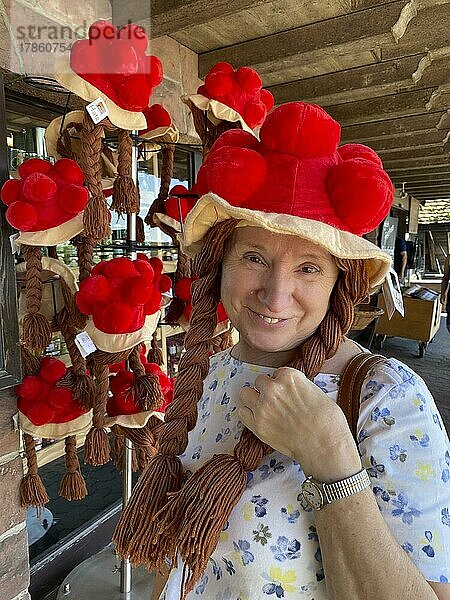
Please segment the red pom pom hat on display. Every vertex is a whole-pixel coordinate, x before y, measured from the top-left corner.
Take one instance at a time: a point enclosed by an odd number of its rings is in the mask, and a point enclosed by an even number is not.
[[[63,439],[68,436],[85,432],[90,426],[92,416],[90,411],[84,410],[75,399],[70,388],[59,385],[66,374],[67,370],[63,362],[55,358],[45,357],[41,359],[40,371],[35,375],[25,376],[21,384],[16,387],[16,393],[18,397],[18,404],[20,427],[24,432],[37,437],[57,439]]]
[[[3,184],[1,191],[1,199],[7,205],[6,218],[10,224],[21,232],[17,242],[33,246],[55,245],[68,241],[83,230],[83,212],[89,198],[89,191],[84,185],[84,173],[75,161],[67,159],[60,159],[53,165],[48,161],[38,158],[31,158],[20,165],[18,171],[20,179],[10,179]]]
[[[150,340],[158,322],[161,307],[164,302],[163,295],[171,289],[171,280],[169,276],[162,274],[163,263],[157,258],[148,259],[145,254],[138,254],[138,258],[134,260],[124,257],[101,262],[92,269],[91,275],[81,282],[79,291],[76,296],[76,303],[81,312],[90,316],[86,330],[98,349],[110,353],[116,353],[130,349],[145,341]]]
[[[101,96],[108,108],[110,121],[117,127],[127,130],[142,130],[148,128],[144,112],[148,105],[153,90],[161,83],[163,76],[162,65],[157,57],[146,54],[148,39],[144,29],[133,23],[118,29],[109,21],[99,20],[90,26],[88,39],[78,40],[73,44],[69,58],[61,57],[55,63],[55,77],[63,86],[88,102],[92,102]]]
[[[199,87],[196,94],[183,98],[186,103],[192,102],[198,108],[206,112],[210,121],[216,125],[223,121],[234,122],[239,122],[244,130],[251,131],[262,125],[268,112],[274,107],[274,98],[268,90],[262,88],[262,82],[258,73],[250,67],[240,67],[235,70],[230,63],[222,62],[213,66],[205,78],[205,83]]]
[[[376,228],[388,214],[394,197],[394,188],[377,154],[367,146],[350,144],[339,147],[340,125],[318,106],[301,102],[294,102],[279,106],[267,118],[260,130],[260,141],[249,133],[241,130],[229,130],[219,137],[199,171],[197,182],[192,189],[200,198],[187,216],[181,240],[183,251],[191,257],[201,248],[203,236],[214,224],[230,218],[240,219],[238,226],[252,226],[261,227],[273,232],[295,235],[320,245],[336,257],[348,259],[364,259],[372,289],[381,283],[390,267],[390,257],[377,247],[360,236]]]
[[[45,139],[47,154],[53,157],[57,160],[61,158],[71,158],[80,163],[82,153],[80,135],[82,129],[85,111],[79,110],[75,110],[54,119],[47,127],[45,133]],[[101,159],[102,166],[101,173],[101,182],[104,196],[107,197],[111,196],[114,182],[117,176],[117,171],[118,153],[108,148],[108,155],[103,151],[105,148],[103,140]],[[106,135],[102,132],[102,139]]]

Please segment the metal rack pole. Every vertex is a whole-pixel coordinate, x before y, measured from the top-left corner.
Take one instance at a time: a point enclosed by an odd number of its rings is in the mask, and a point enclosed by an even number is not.
[[[132,442],[127,438],[125,438],[124,449],[124,460],[122,478],[122,506],[125,507],[132,493],[132,453],[133,449]],[[129,559],[124,559],[121,561],[120,582],[120,591],[124,599],[128,600],[131,598],[132,584],[132,574],[131,565]],[[130,259],[135,259],[137,255],[136,244],[136,228],[137,214],[127,215],[127,245],[130,250],[129,255]],[[138,171],[138,163],[137,165],[138,149],[135,143],[133,144],[132,167],[132,174],[133,180],[137,185]],[[133,132],[133,139],[137,132]]]

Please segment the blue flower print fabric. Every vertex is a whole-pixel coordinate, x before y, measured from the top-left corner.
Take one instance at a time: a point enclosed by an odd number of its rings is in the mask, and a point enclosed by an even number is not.
[[[428,580],[450,582],[450,453],[448,439],[433,399],[423,381],[405,365],[391,358],[370,373],[363,384],[358,429],[358,444],[363,463],[371,478],[372,488],[382,515],[399,544]],[[205,572],[187,599],[228,600],[269,600],[279,598],[313,600],[328,600],[318,538],[314,522],[314,511],[302,508],[300,486],[305,477],[299,464],[277,452],[272,452],[248,477],[247,488],[233,511]],[[240,387],[252,384],[259,373],[270,374],[274,369],[239,362],[228,350],[211,357],[210,373],[205,380],[203,397],[199,403],[198,422],[189,437],[189,444],[182,458],[187,473],[194,472],[216,453],[232,453],[243,428],[237,417],[237,401]],[[179,600],[183,565],[180,559],[161,596],[161,600]],[[340,377],[322,372],[314,381],[331,399],[336,400]]]

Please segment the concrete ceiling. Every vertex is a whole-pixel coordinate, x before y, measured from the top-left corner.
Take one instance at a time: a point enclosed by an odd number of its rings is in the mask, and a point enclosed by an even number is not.
[[[166,34],[198,53],[199,76],[203,77],[217,61],[228,61],[235,67],[246,65],[256,68],[278,103],[296,100],[312,101],[322,106],[342,124],[342,142],[358,141],[373,147],[379,153],[395,185],[422,200],[450,197],[450,0],[189,0],[181,2],[174,0],[112,0],[114,22],[119,25],[129,21],[141,23],[153,38]]]

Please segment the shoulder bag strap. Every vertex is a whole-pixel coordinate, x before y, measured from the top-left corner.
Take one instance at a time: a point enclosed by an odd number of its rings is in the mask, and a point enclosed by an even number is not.
[[[337,403],[344,413],[346,417],[353,435],[356,441],[357,435],[357,424],[359,415],[360,403],[360,398],[362,385],[369,371],[377,364],[384,362],[387,359],[383,356],[363,352],[351,359],[347,365],[342,375],[337,398]]]

